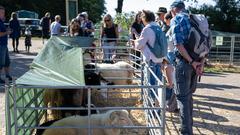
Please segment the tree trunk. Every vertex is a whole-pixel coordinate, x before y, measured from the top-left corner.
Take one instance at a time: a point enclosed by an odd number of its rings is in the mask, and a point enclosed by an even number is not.
[[[124,0],[118,0],[117,8],[115,9],[117,13],[122,13],[123,1]]]

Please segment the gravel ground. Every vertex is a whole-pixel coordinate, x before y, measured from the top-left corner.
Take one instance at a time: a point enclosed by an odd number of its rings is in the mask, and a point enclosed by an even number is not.
[[[203,76],[201,81],[199,84],[198,89],[194,95],[194,134],[219,135],[227,134],[236,135],[240,134],[240,86],[239,82],[240,78],[240,74],[232,73],[226,73],[214,74],[208,73]],[[22,39],[20,42],[20,47],[19,45],[20,54],[13,53],[11,52],[12,48],[9,45],[9,49],[12,61],[12,66],[11,64],[12,71],[12,75],[18,78],[22,75],[28,70],[28,66],[36,55],[43,46],[41,40],[34,39],[30,54],[26,54]],[[178,115],[174,114],[167,113],[166,133],[168,135],[174,135],[178,134],[178,130],[179,124]],[[4,134],[5,126],[4,112],[5,106],[5,96],[3,87],[1,85],[0,92],[0,134]]]

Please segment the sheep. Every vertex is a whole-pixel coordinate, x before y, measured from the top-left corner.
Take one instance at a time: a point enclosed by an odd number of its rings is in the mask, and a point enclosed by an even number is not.
[[[100,63],[94,64],[96,63],[90,63],[86,65],[85,64],[85,68],[87,66],[100,71],[100,73],[103,77],[104,78],[110,82],[111,82],[115,85],[128,85],[133,83],[132,79],[134,74],[134,71],[131,65],[128,63],[124,61],[120,61],[118,62],[113,64],[107,63]],[[106,79],[109,77],[120,78],[120,79]],[[122,77],[124,79],[121,79]],[[92,66],[89,66],[90,65]],[[127,78],[129,79],[126,79]]]
[[[79,90],[75,89],[50,89],[52,90],[46,89],[43,94],[43,101],[45,106],[52,107],[78,107],[85,106],[87,102],[87,90],[83,89]],[[101,80],[105,80],[104,79],[101,75],[97,74],[92,71],[88,71],[86,70],[84,71],[85,81],[86,85],[101,85]],[[81,115],[88,114],[86,113],[81,113],[84,112],[83,110],[79,112],[80,111],[68,110],[63,111],[59,110],[51,110],[51,113],[52,119],[57,119],[64,118],[65,116],[78,114]],[[91,112],[94,113],[95,111]]]
[[[91,115],[91,121],[90,119],[91,125],[92,126],[133,126],[133,123],[129,117],[129,115],[128,111],[124,110],[110,110],[105,113],[101,114],[95,114]],[[54,122],[50,127],[59,126],[87,126],[88,124],[88,116],[70,116],[72,117],[67,117],[58,121]],[[58,129],[52,128],[53,129],[49,128],[44,131],[43,135],[88,135],[88,128],[81,128],[77,129],[71,128],[62,128]],[[97,128],[95,129],[91,129],[91,131],[92,135],[120,135],[120,129],[114,128],[107,128],[103,129]]]

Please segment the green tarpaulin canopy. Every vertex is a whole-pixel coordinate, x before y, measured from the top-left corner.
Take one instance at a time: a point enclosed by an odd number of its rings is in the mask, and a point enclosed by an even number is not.
[[[6,112],[7,129],[7,133],[11,135],[15,134],[15,129],[14,124],[17,124],[19,126],[36,126],[44,111],[38,110],[31,110],[17,109],[17,115],[15,112],[15,120],[14,117],[14,97],[15,97],[15,107],[24,107],[22,108],[31,107],[42,107],[42,95],[43,89],[21,89],[17,87],[21,85],[28,86],[77,86],[85,84],[84,79],[84,72],[82,55],[82,51],[81,47],[85,47],[90,46],[93,40],[92,38],[84,37],[74,37],[76,38],[68,37],[51,37],[45,45],[45,46],[42,50],[33,61],[30,67],[30,70],[21,77],[16,80],[16,92],[15,96],[14,95],[13,88],[10,88],[8,93],[10,98],[6,98],[7,107]],[[30,130],[19,130],[18,135],[29,134],[33,131]],[[11,123],[11,126],[7,125]]]

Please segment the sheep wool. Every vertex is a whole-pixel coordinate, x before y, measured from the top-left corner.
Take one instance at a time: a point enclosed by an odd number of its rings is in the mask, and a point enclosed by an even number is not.
[[[88,123],[88,116],[70,116],[72,117],[67,117],[58,121],[57,121],[50,126],[50,127],[57,126],[87,126],[84,128],[70,128],[50,129],[50,128],[45,130],[43,134],[44,135],[88,135],[88,127],[87,129]],[[131,120],[127,111],[125,110],[112,110],[102,114],[95,114],[91,115],[91,122],[90,122],[92,126],[132,126],[133,124]],[[114,129],[105,128],[107,129],[91,129],[91,134],[94,135],[119,135],[120,133],[120,129],[112,128]]]

